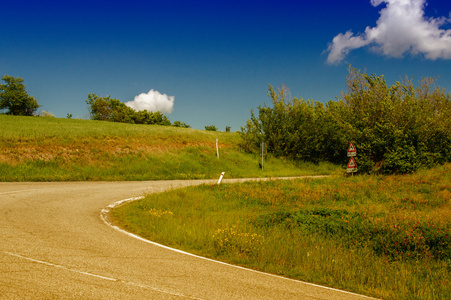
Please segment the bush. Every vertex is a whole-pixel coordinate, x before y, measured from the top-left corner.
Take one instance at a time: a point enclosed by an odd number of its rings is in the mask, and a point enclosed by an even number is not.
[[[299,98],[290,99],[288,88],[282,87],[276,92],[270,84],[268,94],[273,102],[273,107],[263,106],[258,107],[259,112],[258,117],[251,110],[251,119],[247,123],[245,127],[241,127],[242,147],[245,151],[252,152],[257,150],[261,142],[266,142],[268,151],[277,156],[284,156],[297,160],[315,162],[324,161],[341,162],[347,146],[347,141],[344,135],[340,133],[338,126],[329,112],[335,103],[330,103],[325,106],[321,103]]]
[[[183,122],[178,121],[174,121],[172,125],[175,127],[187,128],[191,128],[191,126]]]
[[[210,126],[205,126],[205,130],[208,131],[217,131],[217,128],[213,125],[208,125]]]
[[[408,173],[426,167],[451,161],[451,97],[443,89],[435,88],[433,79],[423,79],[416,88],[410,80],[388,86],[383,76],[368,75],[350,67],[347,79],[347,91],[338,101],[329,101],[325,106],[321,103],[299,98],[290,99],[288,90],[283,86],[276,92],[270,85],[268,93],[272,101],[273,107],[258,106],[258,117],[251,109],[251,117],[241,129],[242,147],[245,151],[256,152],[261,142],[266,142],[268,151],[277,156],[283,156],[298,160],[316,162],[323,160],[335,163],[347,163],[346,150],[351,140],[358,150],[356,160],[360,172],[367,173]]]
[[[450,152],[451,130],[451,97],[442,89],[434,87],[433,79],[423,79],[416,88],[409,79],[402,83],[398,82],[388,87],[383,76],[368,75],[351,68],[347,80],[348,91],[340,101],[340,109],[336,116],[340,123],[340,130],[344,131],[349,139],[354,141],[355,145],[358,149],[358,156],[356,160],[361,170],[367,173],[378,172],[387,174],[394,173],[407,173],[412,172],[422,167],[429,167],[436,163],[443,163],[451,160]]]

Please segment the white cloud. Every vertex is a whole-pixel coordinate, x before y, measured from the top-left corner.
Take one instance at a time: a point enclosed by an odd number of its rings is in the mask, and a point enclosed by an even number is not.
[[[426,4],[426,0],[370,0],[374,7],[386,2],[386,7],[380,10],[380,17],[375,28],[366,27],[364,34],[354,35],[352,31],[336,35],[328,48],[329,54],[326,62],[333,64],[337,64],[342,61],[351,50],[357,49],[362,47],[369,46],[371,50],[389,57],[402,57],[406,54],[416,55],[421,53],[428,59],[434,60],[439,58],[446,59],[451,59],[451,30],[440,29],[441,26],[451,21],[450,18],[443,17],[439,18],[428,18],[424,16],[424,8]]]
[[[126,102],[125,105],[130,107],[137,111],[145,110],[153,112],[159,111],[163,113],[169,114],[172,112],[175,98],[174,96],[168,96],[159,92],[155,90],[151,89],[148,93],[142,93],[134,97],[133,101]]]

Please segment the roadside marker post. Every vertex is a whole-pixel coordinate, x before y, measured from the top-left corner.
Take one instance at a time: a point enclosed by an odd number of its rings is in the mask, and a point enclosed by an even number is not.
[[[218,143],[218,139],[216,139],[216,143],[217,157],[219,160],[219,152]]]
[[[266,144],[267,143],[263,142],[261,144],[261,153],[262,159],[261,168],[263,172],[264,157],[266,154]]]
[[[219,179],[217,184],[219,185],[221,182],[225,173],[226,172],[222,172]]]

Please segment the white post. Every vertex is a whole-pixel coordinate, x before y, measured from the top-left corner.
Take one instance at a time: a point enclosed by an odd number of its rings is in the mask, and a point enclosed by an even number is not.
[[[219,154],[218,143],[218,139],[216,139],[216,143],[217,157],[219,160]]]
[[[217,184],[219,185],[221,182],[225,173],[226,172],[222,172],[219,179]]]

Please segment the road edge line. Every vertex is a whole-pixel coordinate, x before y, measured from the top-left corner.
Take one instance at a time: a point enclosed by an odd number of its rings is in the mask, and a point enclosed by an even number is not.
[[[105,208],[101,210],[100,217],[105,224],[109,227],[117,231],[139,240],[149,244],[163,248],[168,250],[200,259],[236,268],[249,271],[256,273],[291,281],[297,282],[305,284],[312,286],[334,291],[345,293],[351,295],[363,297],[370,299],[378,299],[372,297],[344,290],[329,287],[304,281],[286,277],[261,271],[256,270],[249,268],[236,265],[212,259],[194,254],[181,250],[160,244],[146,239],[133,233],[127,231],[115,225],[108,221],[108,215],[111,209],[124,204],[128,202],[144,199],[144,196],[135,197],[129,198],[115,202],[109,205]]]

